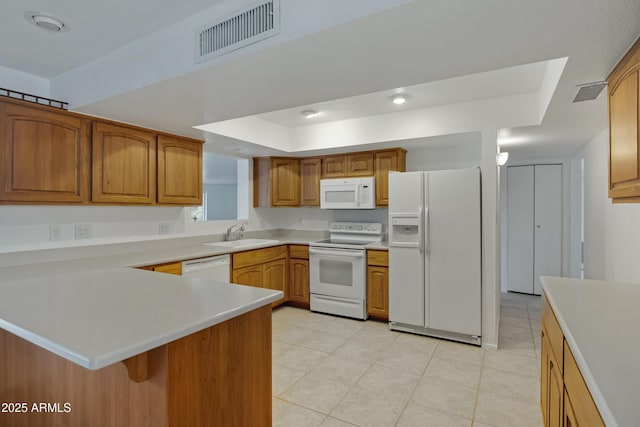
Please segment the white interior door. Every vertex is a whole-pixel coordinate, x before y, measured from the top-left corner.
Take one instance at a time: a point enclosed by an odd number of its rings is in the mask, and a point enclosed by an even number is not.
[[[562,165],[557,164],[553,165],[535,165],[535,184],[534,197],[535,201],[534,220],[535,224],[534,253],[534,288],[533,293],[537,295],[541,294],[541,284],[539,279],[540,275],[561,276],[562,270]]]
[[[518,292],[531,294],[534,290],[533,278],[534,274],[534,166],[509,166],[507,170],[507,278],[508,290]]]

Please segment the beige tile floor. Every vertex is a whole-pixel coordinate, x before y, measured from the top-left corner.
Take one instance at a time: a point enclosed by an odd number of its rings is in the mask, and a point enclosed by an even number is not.
[[[502,294],[499,351],[486,350],[473,346],[409,334],[389,331],[386,324],[372,321],[364,322],[320,314],[285,306],[273,312],[273,425],[290,427],[305,426],[487,426],[542,426],[539,403],[540,297],[512,294]]]

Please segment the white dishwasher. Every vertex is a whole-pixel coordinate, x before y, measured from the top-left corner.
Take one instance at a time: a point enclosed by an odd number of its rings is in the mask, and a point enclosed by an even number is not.
[[[185,276],[201,278],[214,280],[222,282],[229,283],[230,279],[230,257],[228,254],[222,255],[196,259],[182,262],[182,275]]]

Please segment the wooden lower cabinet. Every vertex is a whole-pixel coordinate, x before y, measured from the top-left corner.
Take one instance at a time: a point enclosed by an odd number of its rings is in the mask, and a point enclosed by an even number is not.
[[[254,265],[247,267],[234,269],[232,275],[232,282],[237,284],[241,284],[249,286],[259,287],[263,287],[263,270],[262,265]]]
[[[293,305],[303,308],[310,308],[309,271],[309,249],[307,245],[289,245],[289,302]]]
[[[272,307],[278,306],[288,301],[288,253],[287,246],[282,245],[268,248],[240,252],[232,254],[232,283],[250,286],[279,290],[283,292],[283,298],[272,303]]]
[[[137,268],[147,270],[163,273],[178,275],[182,275],[182,262],[173,262],[171,263],[167,263],[155,265],[151,265]]]
[[[603,422],[587,387],[553,313],[545,298],[543,299],[541,334],[541,406],[543,418],[543,422],[546,427],[568,426],[603,427]],[[559,350],[557,345],[558,335],[560,332],[561,346]]]
[[[388,261],[388,251],[383,251],[371,250],[367,252],[367,312],[370,317],[377,320],[388,321],[389,313],[389,284]]]
[[[273,306],[277,306],[283,304],[288,300],[287,283],[287,259],[285,258],[263,264],[263,280],[262,287],[270,289],[282,291],[284,297],[272,303]]]

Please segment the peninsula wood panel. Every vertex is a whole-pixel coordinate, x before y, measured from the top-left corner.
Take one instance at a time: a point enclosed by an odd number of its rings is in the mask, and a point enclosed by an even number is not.
[[[108,123],[93,122],[92,146],[93,150],[92,161],[92,202],[138,204],[151,204],[155,202],[156,194],[156,135],[150,132]]]
[[[322,163],[320,158],[304,158],[300,162],[301,197],[300,202],[301,206],[320,206],[320,179],[322,171],[321,168]]]
[[[202,205],[202,143],[198,141],[188,140],[159,134],[157,142],[157,202],[165,204],[192,205]]]
[[[0,201],[56,203],[82,203],[88,201],[89,193],[88,179],[89,157],[88,132],[89,122],[77,116],[55,112],[51,108],[39,107],[28,107],[5,101],[0,101],[0,188]]]
[[[0,402],[43,402],[58,403],[62,409],[66,401],[71,404],[71,413],[1,413],[0,418],[1,425],[20,427],[84,427],[88,425],[140,427],[144,426],[165,427],[228,425],[271,426],[271,306],[263,307],[146,352],[147,379],[138,383],[131,381],[125,363],[117,363],[96,371],[88,370],[1,329],[0,330],[1,377]]]
[[[639,131],[640,121],[640,73],[640,37],[614,69],[607,79],[608,85],[609,117],[610,127],[609,188],[609,196],[616,201],[640,201],[640,135]]]

